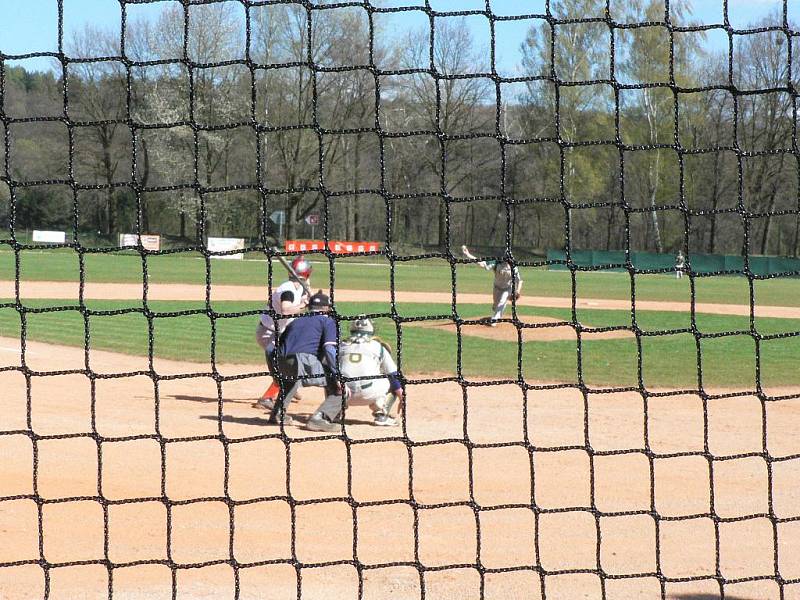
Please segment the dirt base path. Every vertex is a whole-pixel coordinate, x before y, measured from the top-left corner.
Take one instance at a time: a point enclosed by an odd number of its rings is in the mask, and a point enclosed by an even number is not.
[[[563,323],[559,320],[545,317],[531,317],[525,316],[518,319],[523,323],[535,327],[522,329],[522,342],[537,341],[549,341],[576,340],[575,331],[569,327],[559,326],[550,327],[549,325]],[[495,341],[518,342],[518,328],[512,323],[500,322],[494,324],[462,326],[461,331],[462,335],[478,337]],[[407,324],[416,327],[443,330],[456,334],[458,330],[457,326],[451,321],[414,321]],[[614,339],[634,337],[631,331],[611,331],[593,334],[593,339]]]
[[[50,562],[50,598],[108,598],[108,564],[114,565],[112,586],[116,600],[171,599],[173,563],[179,599],[232,598],[238,583],[241,599],[294,599],[299,585],[303,600],[348,600],[358,597],[360,582],[365,600],[421,598],[421,585],[436,600],[479,599],[511,600],[556,599],[603,598],[599,576],[575,571],[599,569],[618,578],[605,580],[605,597],[621,600],[661,598],[659,579],[623,576],[657,572],[676,581],[666,583],[667,599],[718,598],[716,552],[723,578],[743,581],[725,588],[727,598],[778,600],[778,586],[774,580],[776,563],[784,579],[800,578],[800,531],[794,520],[800,510],[800,470],[793,460],[772,462],[769,478],[765,458],[800,454],[800,400],[761,402],[751,395],[706,401],[694,395],[643,398],[629,392],[582,395],[574,390],[529,391],[526,397],[516,385],[461,386],[454,383],[409,385],[407,410],[399,428],[373,428],[367,407],[348,409],[344,438],[270,426],[251,403],[268,382],[246,365],[223,365],[223,374],[242,378],[217,384],[194,364],[157,360],[156,371],[182,376],[158,382],[135,372],[148,366],[140,358],[91,350],[88,363],[96,373],[131,375],[96,379],[93,397],[90,380],[83,374],[32,376],[29,400],[25,377],[17,371],[0,371],[3,410],[0,429],[0,563],[21,562],[0,570],[0,597],[11,600],[44,598],[45,577],[39,559]],[[81,349],[27,342],[28,368],[49,371],[83,368],[86,358]],[[0,368],[20,364],[19,341],[0,337]],[[314,410],[321,398],[315,388],[290,410],[302,421]],[[34,455],[38,496],[48,501],[42,506],[43,557],[39,549],[39,519],[34,494]],[[104,550],[104,504],[108,499],[108,551]],[[568,574],[539,577],[536,568]],[[768,514],[787,520],[773,528]],[[366,566],[361,583],[354,561]],[[241,563],[237,583],[231,558]],[[798,600],[793,587],[782,598]],[[499,570],[481,575],[477,567]]]
[[[23,281],[20,286],[20,294],[22,299],[79,299],[78,282]],[[84,289],[84,299],[102,299],[113,300],[142,299],[144,287],[140,284],[100,283],[87,283]],[[148,289],[148,300],[183,300],[206,301],[206,286],[183,284],[149,284]],[[212,285],[211,292],[211,301],[265,301],[266,290],[259,286]],[[336,289],[335,300],[346,302],[391,302],[389,290],[344,290]],[[395,302],[445,304],[451,304],[452,296],[448,293],[420,292],[396,292]],[[696,312],[717,314],[749,316],[750,306],[729,304],[695,303]],[[576,304],[577,308],[592,309],[631,310],[631,301],[625,300],[579,298]],[[636,301],[636,310],[648,311],[689,312],[691,308],[690,303],[651,301]],[[523,296],[517,304],[524,306],[532,306],[554,308],[572,308],[572,301],[568,298]],[[766,306],[756,306],[756,317],[800,318],[800,307]],[[466,304],[492,304],[490,294],[458,293],[458,302]],[[11,281],[0,281],[0,298],[15,298],[15,283]]]

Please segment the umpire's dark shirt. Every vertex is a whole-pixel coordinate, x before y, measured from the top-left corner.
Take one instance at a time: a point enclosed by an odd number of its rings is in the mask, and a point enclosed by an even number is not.
[[[299,317],[291,322],[282,334],[279,344],[279,352],[284,356],[302,353],[316,355],[320,360],[326,356],[325,345],[328,344],[330,349],[335,351],[337,342],[337,331],[336,322],[326,314],[318,313]]]

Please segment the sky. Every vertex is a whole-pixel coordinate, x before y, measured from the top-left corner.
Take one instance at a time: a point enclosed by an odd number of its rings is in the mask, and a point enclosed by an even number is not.
[[[0,0],[0,51],[6,55],[39,52],[56,52],[58,48],[58,0]],[[75,32],[82,31],[86,25],[109,30],[119,36],[121,16],[119,0],[63,0],[65,43]],[[498,72],[505,77],[519,75],[520,47],[528,28],[536,21],[518,21],[498,22],[496,31]],[[729,0],[729,19],[734,28],[744,28],[780,11],[784,0]],[[427,26],[427,17],[419,10],[377,16],[385,30],[400,32]],[[530,14],[543,14],[545,0],[490,0],[492,11],[499,15]],[[723,22],[722,12],[723,0],[693,0],[693,19],[704,24],[718,24]],[[484,10],[486,0],[428,0],[432,9],[440,11],[467,10]],[[151,18],[174,0],[166,0],[150,4],[128,4],[128,18]],[[490,39],[487,19],[481,16],[467,18],[476,43],[488,48]],[[35,58],[11,63],[32,70],[52,69],[52,60],[44,58]],[[711,49],[723,50],[727,49],[727,36],[721,30],[708,33],[706,44]],[[424,6],[424,0],[382,0],[384,6]],[[790,20],[800,23],[800,0],[787,0]],[[626,0],[612,0],[612,7],[624,5]]]

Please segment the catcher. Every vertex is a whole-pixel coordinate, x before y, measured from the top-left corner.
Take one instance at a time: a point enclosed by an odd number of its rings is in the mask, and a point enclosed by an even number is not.
[[[272,410],[280,389],[278,383],[274,358],[275,349],[281,335],[288,325],[294,320],[295,316],[304,311],[309,301],[308,289],[312,272],[312,265],[302,255],[292,261],[291,266],[293,273],[288,280],[274,290],[268,307],[261,313],[256,331],[256,341],[264,351],[268,369],[273,380],[270,386],[256,403],[256,407]],[[270,309],[278,317],[277,322],[270,313]]]
[[[401,407],[404,393],[395,362],[392,357],[390,348],[386,343],[374,336],[374,327],[372,321],[365,317],[360,317],[350,325],[351,337],[340,344],[339,353],[341,375],[349,380],[345,384],[348,390],[347,405],[369,405],[372,410],[375,426],[397,426],[397,420],[390,415],[393,407],[397,401]]]
[[[523,281],[517,267],[504,260],[488,261],[481,261],[469,252],[468,248],[464,245],[462,249],[463,254],[470,260],[478,260],[477,264],[485,269],[494,273],[493,303],[493,316],[488,324],[492,327],[496,326],[496,321],[502,318],[509,298],[513,296],[515,301],[520,299]]]

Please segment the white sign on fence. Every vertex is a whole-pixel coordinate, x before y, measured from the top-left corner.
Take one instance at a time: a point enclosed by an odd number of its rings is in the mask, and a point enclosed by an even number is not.
[[[227,238],[209,237],[207,240],[207,247],[210,252],[226,252],[234,250],[240,250],[244,249],[245,241],[243,238]],[[224,259],[243,259],[244,257],[243,253],[238,253],[234,254],[231,254],[212,256],[212,258]]]
[[[33,230],[32,235],[32,241],[34,242],[62,244],[66,242],[66,233],[62,231],[47,231]]]
[[[141,244],[145,250],[156,251],[160,251],[160,235],[150,235],[146,234],[140,236],[136,234],[127,233],[123,234],[119,234],[119,247],[137,247],[139,238],[141,238]]]

